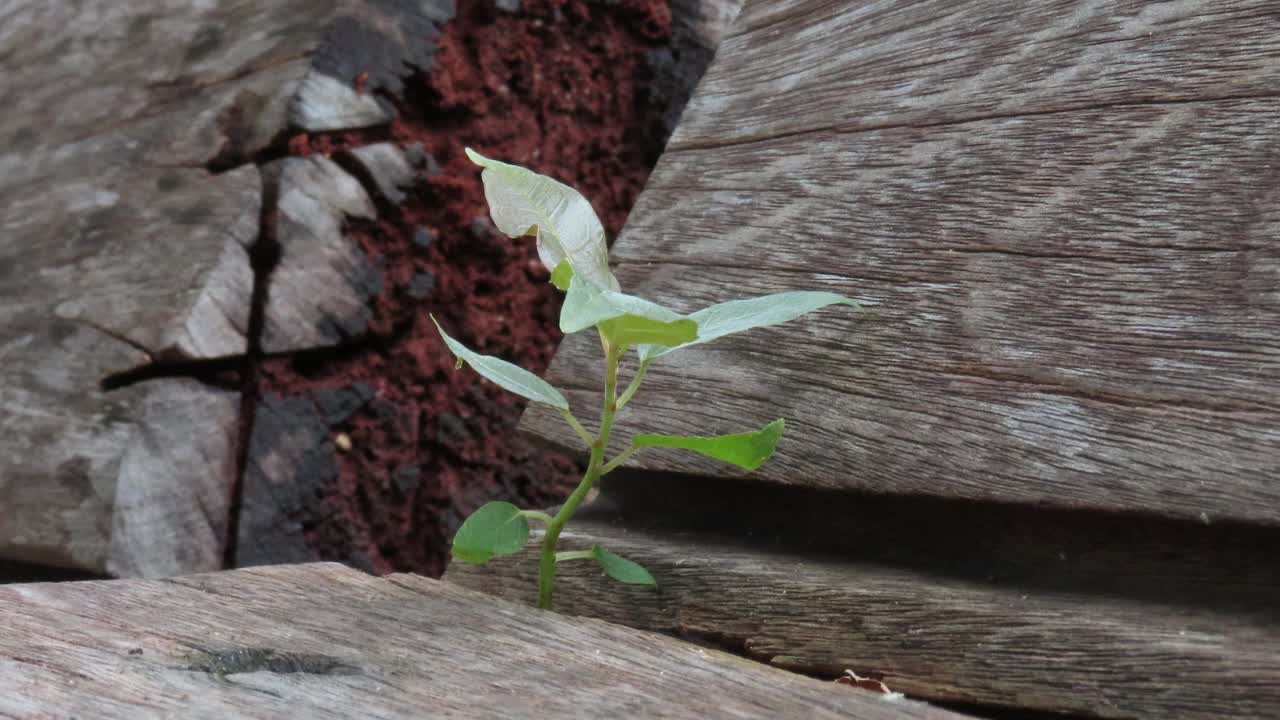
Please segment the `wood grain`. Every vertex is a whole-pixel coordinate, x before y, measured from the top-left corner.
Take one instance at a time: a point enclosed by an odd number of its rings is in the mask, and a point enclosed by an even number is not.
[[[726,654],[597,621],[571,619],[514,605],[434,580],[401,574],[378,579],[335,564],[273,567],[170,579],[3,586],[0,592],[9,627],[0,637],[0,714],[20,716],[88,716],[104,718],[267,718],[288,715],[322,718],[420,718],[671,717],[956,718],[960,716],[910,701],[889,702],[874,694],[779,671]]]
[[[257,171],[252,168],[215,177],[188,170],[138,171],[130,180],[108,175],[93,181],[58,182],[32,196],[23,187],[0,191],[8,201],[0,214],[7,230],[0,238],[4,309],[1,313],[0,403],[7,409],[0,417],[0,499],[7,510],[0,522],[0,553],[9,558],[99,572],[154,574],[218,568],[233,464],[239,393],[186,380],[159,380],[109,391],[99,385],[111,375],[161,362],[222,357],[243,352],[252,279],[245,247],[255,236],[260,192]]]
[[[728,432],[784,415],[791,427],[777,458],[755,474],[774,482],[1117,510],[1147,510],[1212,522],[1232,518],[1273,524],[1280,520],[1280,258],[1275,138],[1280,100],[1262,98],[1127,106],[845,133],[825,130],[714,149],[672,151],[661,160],[613,252],[625,289],[687,311],[726,299],[791,289],[828,289],[881,303],[866,315],[831,309],[792,324],[681,352],[655,364],[630,418],[661,418],[660,422],[623,419],[619,430]],[[588,338],[571,338],[551,366],[550,380],[580,389],[570,399],[591,417],[599,392],[586,384],[599,360]],[[681,453],[638,454],[635,467],[722,474],[730,470]],[[544,438],[564,438],[558,415],[531,408],[525,425]],[[765,65],[748,52],[737,65]]]
[[[619,511],[604,503],[579,514],[561,537],[561,549],[583,549],[598,543],[649,568],[658,587],[623,586],[608,579],[590,562],[558,565],[556,610],[709,642],[781,667],[832,678],[846,670],[882,679],[891,689],[929,700],[1106,717],[1218,718],[1271,716],[1280,701],[1280,578],[1276,571],[1277,538],[1271,534],[1234,532],[1151,518],[1106,518],[941,501],[837,496],[819,491],[637,473],[625,481]],[[536,545],[483,567],[454,563],[446,580],[532,605],[536,597]]]
[[[161,375],[170,364],[239,357],[245,353],[253,275],[246,250],[258,240],[264,190],[253,160],[284,136],[305,77],[323,76],[352,88],[356,74],[367,71],[369,91],[397,88],[406,64],[425,69],[437,27],[450,14],[447,2],[182,2],[178,1],[43,3],[0,0],[0,200],[0,399],[6,411],[0,417],[0,558],[96,573],[159,575],[219,568],[234,466],[239,393],[185,379],[154,379],[106,391],[101,381]],[[307,95],[312,118],[333,117],[337,111]]]
[[[871,128],[964,123],[976,120],[1142,104],[1166,105],[1231,98],[1274,97],[1280,77],[1280,47],[1274,42],[1275,8],[1271,0],[1188,0],[1177,2],[1058,0],[1010,4],[996,0],[872,0],[857,2],[749,0],[724,40],[718,58],[690,103],[668,150],[675,152],[824,130],[855,132]]]

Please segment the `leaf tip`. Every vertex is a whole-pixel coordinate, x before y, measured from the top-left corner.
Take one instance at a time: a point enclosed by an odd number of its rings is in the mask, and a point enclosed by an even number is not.
[[[473,150],[469,147],[464,147],[464,151],[470,161],[477,165],[483,167],[488,163],[488,159]]]

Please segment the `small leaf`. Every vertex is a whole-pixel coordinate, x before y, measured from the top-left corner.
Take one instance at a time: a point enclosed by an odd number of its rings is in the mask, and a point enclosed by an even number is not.
[[[784,419],[777,419],[758,431],[712,436],[677,436],[657,434],[645,434],[633,436],[631,443],[638,447],[666,447],[690,450],[732,464],[749,471],[757,469],[772,455],[784,430]]]
[[[520,551],[528,540],[529,530],[527,519],[516,506],[506,502],[497,501],[487,503],[473,513],[465,520],[453,539],[452,556],[462,561],[477,564],[484,564],[494,556],[509,555]]]
[[[626,584],[647,585],[656,585],[656,581],[648,571],[639,564],[611,552],[599,545],[593,545],[591,552],[607,576]]]
[[[550,282],[558,289],[562,291],[567,291],[573,274],[572,266],[570,265],[568,260],[562,260],[556,266],[552,272]]]
[[[737,332],[784,323],[821,308],[838,303],[860,308],[862,303],[835,293],[819,291],[792,291],[753,298],[720,303],[692,313],[688,317],[698,322],[698,335],[695,340],[676,347],[652,345],[643,346],[638,349],[641,360],[655,358],[678,349],[705,342]]]
[[[432,315],[432,320],[449,348],[457,357],[459,366],[464,361],[482,376],[509,391],[531,400],[565,410],[569,409],[569,404],[562,394],[547,382],[532,373],[499,358],[477,354],[449,336]]]
[[[614,345],[620,345],[650,342],[660,345],[670,342],[687,342],[697,337],[697,324],[688,318],[648,300],[618,292],[603,289],[575,275],[571,280],[561,311],[560,330],[568,335],[599,324]],[[607,322],[616,318],[628,318],[624,321],[606,326]],[[609,336],[611,332],[619,333],[618,337]],[[638,339],[627,340],[630,336]]]
[[[465,152],[472,162],[484,168],[481,176],[492,219],[500,231],[512,238],[535,234],[540,258],[550,272],[567,259],[575,272],[608,289],[616,290],[619,286],[608,265],[608,254],[604,229],[589,202],[573,188],[521,167],[491,160],[466,147]]]
[[[697,337],[697,323],[688,319],[682,319],[669,322],[662,322],[635,315],[628,314],[611,319],[600,324],[600,329],[612,345],[620,347],[642,344],[675,345],[691,341]]]

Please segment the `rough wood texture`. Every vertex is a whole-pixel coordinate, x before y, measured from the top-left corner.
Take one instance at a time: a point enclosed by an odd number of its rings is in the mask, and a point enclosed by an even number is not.
[[[0,420],[0,558],[98,572],[150,575],[216,569],[221,561],[233,464],[238,394],[186,380],[149,380],[106,392],[99,385],[104,378],[177,361],[235,357],[245,353],[252,279],[246,248],[258,237],[263,191],[258,170],[247,162],[279,140],[297,108],[305,105],[312,120],[339,117],[345,105],[328,106],[301,86],[304,78],[324,77],[349,87],[365,72],[369,93],[397,87],[407,64],[425,68],[436,21],[448,16],[449,2],[318,2],[180,1],[44,3],[0,2],[0,204],[0,402],[6,409]]]
[[[591,562],[560,565],[556,610],[713,642],[781,667],[833,678],[846,669],[882,679],[891,689],[925,699],[1114,717],[1207,718],[1272,716],[1280,701],[1280,539],[1270,530],[1213,527],[1149,517],[1105,517],[948,501],[838,496],[823,491],[643,474],[610,483],[601,503],[574,520],[562,536],[562,549],[581,549],[597,543],[645,565],[658,581],[657,589],[621,585],[606,579]],[[536,546],[483,567],[454,563],[447,580],[531,604],[536,601]]]
[[[755,473],[769,482],[1115,510],[1151,511],[1212,522],[1228,519],[1280,523],[1280,259],[1275,130],[1280,41],[1259,29],[1269,3],[988,3],[750,3],[735,24],[614,248],[619,277],[627,290],[688,310],[731,298],[790,289],[827,289],[881,302],[869,315],[832,310],[786,326],[721,341],[660,360],[619,431],[728,432],[784,415],[790,425],[777,459]],[[549,373],[586,415],[596,411],[598,350],[585,334],[567,340]],[[632,467],[725,475],[728,467],[675,451],[640,453]],[[532,407],[524,424],[545,438],[567,438],[557,413]]]
[[[434,580],[404,575],[376,578],[336,565],[306,565],[154,580],[0,586],[9,628],[0,638],[0,715],[121,718],[268,718],[280,716],[406,718],[674,717],[955,718],[959,716],[910,701],[888,701],[869,693],[786,673],[718,652],[596,621],[570,619],[513,605]]]
[[[280,249],[280,262],[271,275],[262,341],[264,351],[274,353],[333,345],[364,332],[369,318],[368,300],[381,289],[381,271],[374,267],[362,250],[347,239],[342,229],[347,218],[375,218],[373,203],[358,181],[325,156],[316,155],[306,158],[286,158],[262,167],[265,181],[278,194],[272,219]]]

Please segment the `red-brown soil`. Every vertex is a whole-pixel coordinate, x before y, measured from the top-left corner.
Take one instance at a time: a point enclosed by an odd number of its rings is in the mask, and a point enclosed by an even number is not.
[[[609,3],[574,0],[523,0],[519,12],[506,13],[488,2],[463,2],[440,38],[432,69],[410,77],[389,137],[407,147],[419,142],[440,169],[417,185],[400,207],[382,207],[379,221],[352,223],[349,234],[386,272],[368,336],[344,348],[262,360],[257,371],[259,396],[288,396],[351,388],[369,401],[331,430],[350,437],[350,450],[340,453],[338,477],[313,502],[326,506],[308,515],[328,518],[307,528],[307,540],[316,558],[352,562],[377,572],[410,571],[437,576],[446,565],[448,539],[468,512],[490,499],[505,499],[527,508],[555,504],[577,483],[580,462],[575,457],[538,447],[514,433],[525,402],[484,381],[469,369],[456,371],[427,314],[432,312],[456,338],[482,353],[498,355],[537,373],[544,372],[560,339],[556,324],[560,300],[528,239],[512,241],[492,231],[477,170],[461,152],[468,145],[491,157],[523,165],[577,187],[594,205],[611,236],[619,231],[669,133],[670,104],[657,94],[653,59],[670,40],[671,20],[666,1],[638,0]],[[367,141],[365,134],[292,137],[288,150],[295,155],[326,151]]]

